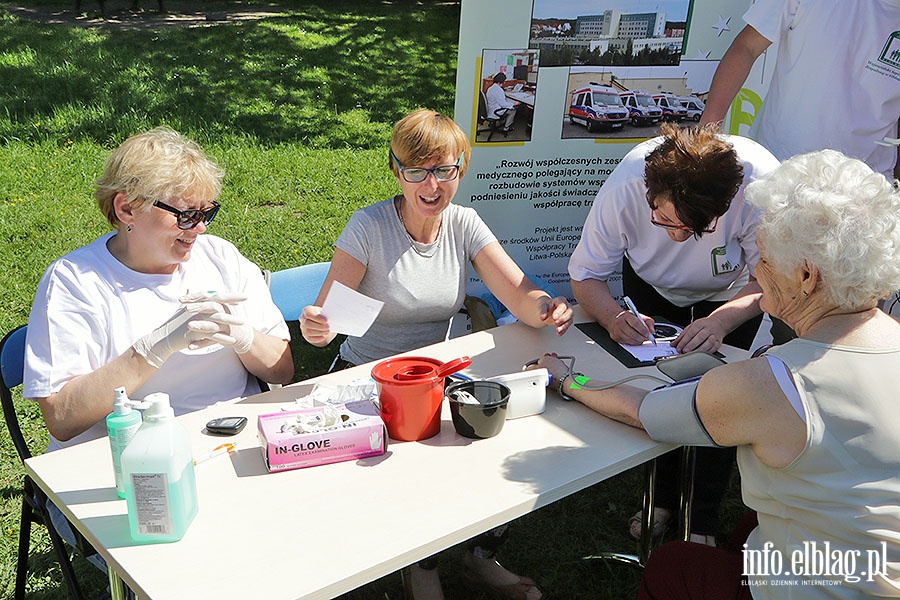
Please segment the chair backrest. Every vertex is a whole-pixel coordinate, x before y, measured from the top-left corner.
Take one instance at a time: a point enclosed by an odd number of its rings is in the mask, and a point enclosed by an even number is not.
[[[0,399],[5,420],[12,440],[20,457],[23,461],[31,457],[31,453],[21,431],[12,398],[11,389],[22,384],[24,377],[24,361],[27,326],[20,326],[7,334],[0,343]]]
[[[303,307],[314,303],[330,268],[330,262],[321,262],[308,264],[273,272],[271,273],[269,285],[273,300],[282,313],[285,321],[297,321]]]
[[[485,94],[482,90],[479,95],[478,116],[479,120],[488,120],[487,103]]]

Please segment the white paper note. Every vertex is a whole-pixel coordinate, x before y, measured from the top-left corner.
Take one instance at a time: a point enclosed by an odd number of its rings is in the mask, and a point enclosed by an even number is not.
[[[677,354],[677,350],[669,344],[684,330],[679,326],[667,323],[665,324],[658,324],[657,333],[662,330],[672,335],[656,337],[657,344],[655,345],[649,340],[644,341],[641,345],[637,345],[619,344],[641,362],[651,362],[660,357],[667,356],[671,356]]]
[[[329,327],[332,332],[357,337],[362,336],[369,328],[380,312],[384,303],[366,296],[334,280],[322,307],[322,314],[328,319]]]
[[[652,362],[658,357],[675,355],[677,352],[676,348],[670,345],[668,341],[657,341],[657,345],[653,345],[651,341],[647,340],[640,345],[619,344],[630,353],[638,360],[642,362]]]

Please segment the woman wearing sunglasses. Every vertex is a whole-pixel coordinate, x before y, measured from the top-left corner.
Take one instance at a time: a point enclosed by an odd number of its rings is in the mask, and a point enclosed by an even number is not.
[[[563,297],[552,298],[529,281],[505,251],[474,209],[457,206],[451,202],[467,167],[471,151],[467,136],[449,117],[430,110],[416,110],[394,125],[388,160],[402,193],[355,212],[336,242],[331,267],[315,305],[305,307],[299,319],[304,339],[317,346],[327,346],[335,337],[320,309],[330,288],[335,281],[385,303],[376,321],[362,337],[347,337],[332,370],[378,360],[445,340],[451,319],[463,305],[466,293],[467,266],[471,265],[493,294],[519,319],[534,327],[552,326],[562,336],[572,323],[573,311]],[[515,599],[536,600],[542,596],[534,582],[507,571],[492,558],[505,533],[505,527],[474,539],[465,557],[467,572],[475,583],[482,584]],[[412,567],[405,573],[410,594],[418,600],[430,600],[443,598],[433,558]]]
[[[114,387],[125,386],[129,395],[139,399],[156,390],[169,393],[176,413],[188,412],[224,400],[260,391],[258,381],[287,383],[294,373],[287,326],[270,296],[259,268],[250,262],[230,243],[205,233],[220,207],[215,200],[221,189],[222,170],[203,155],[199,147],[170,129],[160,128],[131,137],[112,153],[96,186],[96,200],[113,231],[53,262],[40,280],[29,320],[24,397],[37,400],[51,435],[49,450],[106,435],[104,419],[112,410]]]
[[[753,275],[759,256],[755,236],[760,212],[743,201],[746,185],[778,167],[778,160],[764,148],[748,138],[718,134],[715,128],[682,128],[668,124],[661,127],[661,135],[636,146],[621,161],[597,195],[569,264],[573,293],[583,308],[619,343],[642,344],[655,329],[653,315],[685,327],[672,343],[681,352],[698,350],[714,352],[724,343],[748,350],[763,318],[759,305],[761,290]],[[732,470],[734,450],[703,448],[697,452],[697,473],[692,510],[692,533],[697,541],[714,544],[720,503]],[[671,453],[661,458],[658,481],[659,495],[652,534],[660,537],[677,504],[678,457]],[[607,282],[621,263],[623,292],[642,313],[636,314],[617,304]],[[640,512],[629,520],[631,535],[640,537]]]

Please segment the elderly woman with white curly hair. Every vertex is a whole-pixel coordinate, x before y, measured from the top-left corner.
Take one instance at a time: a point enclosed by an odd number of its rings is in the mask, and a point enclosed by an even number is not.
[[[755,274],[763,291],[761,308],[791,325],[799,337],[749,360],[716,367],[697,379],[651,391],[624,386],[602,387],[583,376],[574,376],[551,354],[538,362],[563,380],[570,395],[600,413],[643,429],[654,439],[692,445],[737,446],[743,501],[757,513],[746,541],[734,537],[730,551],[682,541],[663,545],[650,557],[638,597],[650,599],[786,598],[813,598],[900,597],[900,400],[900,323],[879,309],[878,302],[900,287],[900,190],[863,163],[830,150],[793,157],[767,176],[747,187],[747,199],[764,211],[757,231],[761,258]]]

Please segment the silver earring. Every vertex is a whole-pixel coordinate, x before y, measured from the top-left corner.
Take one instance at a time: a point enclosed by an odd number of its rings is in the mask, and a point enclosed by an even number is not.
[[[128,224],[126,228],[127,233],[128,232],[130,232],[133,230],[133,226],[132,224]]]

